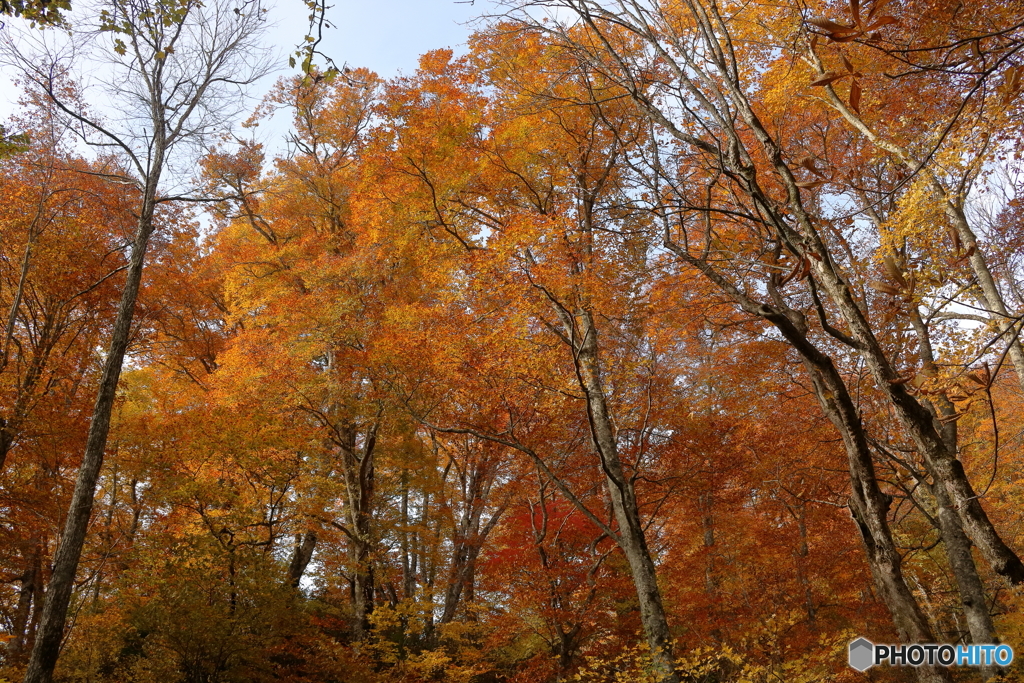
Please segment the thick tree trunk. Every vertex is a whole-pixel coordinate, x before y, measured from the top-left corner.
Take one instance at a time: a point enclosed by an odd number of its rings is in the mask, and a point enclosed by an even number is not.
[[[902,560],[893,541],[887,515],[892,500],[879,488],[870,451],[858,413],[844,382],[828,359],[818,358],[819,363],[807,362],[823,410],[839,431],[847,451],[851,486],[850,510],[860,529],[877,587],[892,615],[903,642],[932,642],[933,635],[918,605],[902,575]]]
[[[444,599],[442,613],[438,623],[443,624],[451,622],[456,615],[464,596],[469,599],[468,593],[475,580],[475,560],[479,547],[474,547],[468,539],[456,539]]]
[[[375,584],[373,567],[369,543],[355,542],[350,545],[350,558],[353,569],[352,590],[353,616],[353,632],[356,640],[362,640],[368,635],[370,627],[369,617],[374,608]]]
[[[851,483],[850,510],[860,529],[868,561],[877,587],[896,625],[901,641],[905,643],[935,643],[933,634],[902,574],[902,559],[894,543],[886,516],[892,500],[878,488],[872,460],[859,415],[842,379],[830,361],[823,357],[817,359],[819,363],[807,362],[821,404],[828,417],[839,430],[847,450]],[[946,668],[925,665],[915,669],[919,681],[931,683],[952,680]]]
[[[575,654],[578,648],[577,638],[581,630],[581,624],[577,623],[567,629],[560,624],[556,625],[558,639],[554,644],[553,653],[558,657],[558,681],[563,681],[570,672],[573,662]]]
[[[972,555],[970,542],[963,530],[958,516],[953,508],[945,489],[941,484],[935,484],[929,487],[935,497],[937,521],[945,550],[956,584],[973,644],[989,644],[998,643],[998,639],[985,596],[985,590]],[[986,679],[996,673],[993,668],[984,669]]]
[[[141,281],[146,250],[153,227],[156,188],[159,177],[155,175],[147,179],[136,236],[133,243],[127,277],[118,310],[89,429],[86,447],[61,539],[54,559],[52,575],[47,591],[38,633],[23,683],[50,683],[58,657],[76,574],[93,506],[96,487],[103,461],[117,386],[129,340],[132,321]],[[158,158],[153,168],[160,168],[162,161],[162,149],[156,151]]]
[[[781,313],[766,315],[800,354],[810,375],[821,407],[840,434],[847,452],[851,486],[850,511],[860,530],[870,568],[880,594],[889,610],[902,643],[935,643],[934,635],[902,573],[902,559],[893,540],[887,516],[892,501],[879,487],[863,424],[847,386],[832,361],[807,340],[800,325]],[[930,683],[952,680],[946,668],[925,665],[916,668],[918,681]]]
[[[854,303],[837,294],[842,301],[844,313],[862,344],[862,355],[877,384],[888,397],[904,430],[910,435],[936,482],[945,488],[953,508],[959,515],[963,529],[978,548],[995,572],[1014,585],[1024,584],[1024,566],[1019,557],[1003,540],[988,517],[956,454],[955,443],[950,445],[936,427],[933,413],[912,396],[893,371]],[[843,291],[848,295],[848,289],[842,284]]]
[[[903,385],[894,383],[896,379],[890,369],[870,360],[867,364],[875,375],[876,381],[888,394],[903,427],[912,438],[935,481],[945,488],[953,508],[960,518],[963,529],[995,572],[1014,585],[1024,584],[1024,565],[1017,554],[1005,543],[987,515],[958,458],[948,448],[935,428],[931,413],[907,392]]]
[[[845,341],[856,348],[875,382],[892,407],[903,429],[910,437],[935,478],[944,485],[968,535],[995,571],[1014,585],[1024,584],[1024,566],[1019,557],[1003,540],[987,516],[954,451],[949,450],[935,426],[931,412],[911,395],[904,383],[905,379],[898,376],[877,339],[866,315],[834,265],[828,249],[803,207],[792,173],[782,160],[781,150],[749,108],[743,110],[746,121],[751,126],[776,168],[789,184],[790,206],[799,230],[794,230],[783,216],[771,208],[772,222],[786,241],[805,244],[810,270],[849,328],[848,337],[833,329],[831,333],[846,337]],[[766,207],[772,206],[766,194],[758,184],[754,169],[743,170],[744,185],[751,197]]]

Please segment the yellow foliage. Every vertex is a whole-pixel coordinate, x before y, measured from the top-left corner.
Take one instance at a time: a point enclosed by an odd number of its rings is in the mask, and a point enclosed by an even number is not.
[[[387,604],[379,605],[369,617],[372,633],[363,649],[373,660],[391,667],[389,679],[405,681],[441,681],[447,683],[468,683],[491,668],[479,646],[483,628],[476,622],[453,622],[436,626],[436,643],[434,647],[415,652],[406,647],[406,640],[417,640],[426,634],[432,605],[420,601],[404,600],[393,606]]]
[[[779,656],[780,648],[775,633],[795,619],[792,615],[769,619],[763,626],[755,648],[753,643],[743,643],[739,649],[728,644],[717,646],[701,646],[685,652],[676,651],[676,671],[682,680],[724,683],[765,683],[782,680],[792,683],[814,683],[825,680],[837,681],[856,680],[853,670],[845,667],[847,644],[858,635],[847,631],[822,635],[812,653],[789,659]],[[644,644],[621,650],[616,656],[588,656],[572,680],[582,683],[658,683],[661,679],[653,665],[649,648]],[[775,661],[756,661],[751,653],[757,651],[772,653]]]

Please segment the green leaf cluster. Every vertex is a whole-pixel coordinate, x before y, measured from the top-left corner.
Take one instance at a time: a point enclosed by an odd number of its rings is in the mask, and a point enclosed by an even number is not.
[[[50,26],[60,24],[63,19],[63,13],[69,10],[71,6],[69,0],[0,0],[0,15],[20,17],[30,21],[33,26]]]

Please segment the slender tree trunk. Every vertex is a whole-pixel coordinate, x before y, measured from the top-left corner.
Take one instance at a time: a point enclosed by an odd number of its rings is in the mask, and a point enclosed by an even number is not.
[[[970,254],[968,261],[975,276],[980,294],[980,302],[992,324],[999,330],[1007,346],[1007,351],[1016,374],[1019,386],[1024,390],[1024,345],[1018,335],[1019,323],[1006,307],[1004,298],[989,267],[986,256],[978,243],[977,237],[956,194],[948,190],[931,166],[914,157],[909,150],[881,136],[867,125],[858,112],[846,105],[830,85],[825,90],[833,107],[852,127],[863,135],[875,146],[895,156],[911,174],[922,174],[927,181],[934,195],[941,203],[944,212],[949,219],[965,253]],[[817,54],[812,50],[810,55],[820,72],[824,73],[823,67]]]
[[[51,311],[46,313],[34,347],[33,352],[23,379],[19,381],[16,399],[7,418],[0,417],[0,471],[2,471],[9,453],[20,431],[28,413],[36,397],[36,390],[56,341],[55,327],[57,323],[55,312]]]
[[[783,158],[782,149],[756,114],[739,82],[729,82],[728,96],[737,108],[739,115],[749,127],[786,187],[792,220],[782,214],[759,183],[755,166],[731,161],[745,191],[765,212],[780,238],[791,244],[801,244],[811,272],[848,327],[847,343],[856,348],[878,387],[893,408],[902,427],[911,438],[936,479],[944,485],[961,520],[964,530],[996,572],[1014,585],[1024,584],[1024,566],[1019,557],[1003,540],[986,514],[955,453],[949,451],[934,426],[931,413],[910,394],[880,345],[865,312],[858,303],[850,286],[845,282],[812,218],[805,209],[795,177]],[[838,97],[831,86],[825,86],[833,105],[852,123],[883,149],[894,151],[883,144]],[[979,267],[985,264],[976,251],[972,263]],[[743,144],[732,129],[733,142],[740,150]],[[723,28],[709,25],[710,35],[718,33]],[[987,295],[998,299],[998,291],[989,289]],[[958,230],[970,229],[966,224],[957,223]],[[985,273],[979,270],[981,279],[986,281]],[[956,211],[949,214],[956,221]]]
[[[860,531],[869,567],[879,592],[891,615],[902,643],[933,642],[933,634],[902,573],[902,559],[893,540],[887,516],[892,499],[879,488],[863,424],[845,382],[830,358],[819,350],[807,337],[808,326],[804,315],[785,306],[773,285],[768,286],[777,308],[754,301],[715,270],[707,261],[695,257],[665,236],[665,246],[729,295],[743,310],[772,324],[799,355],[812,381],[819,405],[840,434],[847,454],[851,488],[850,511]],[[948,672],[940,667],[921,666],[915,670],[919,681],[931,683],[950,680]]]
[[[799,545],[794,554],[796,559],[796,569],[798,581],[803,589],[808,621],[813,623],[816,619],[816,610],[811,582],[807,574],[806,565],[809,554],[808,536],[806,522],[806,506],[802,501],[797,510],[790,509],[797,523],[799,536]]]
[[[311,531],[296,537],[296,544],[289,567],[287,577],[287,584],[294,588],[298,588],[303,575],[310,562],[317,543],[317,537],[315,533]]]
[[[578,310],[573,318],[562,307],[556,307],[566,334],[572,342],[579,384],[586,394],[586,403],[593,443],[598,456],[618,528],[618,542],[629,564],[639,603],[641,619],[656,669],[665,683],[679,683],[673,652],[673,640],[663,605],[654,562],[647,544],[632,479],[627,477],[618,454],[614,428],[601,377],[597,331],[591,312],[584,309]]]
[[[85,451],[59,546],[55,555],[51,580],[47,590],[38,633],[23,683],[50,683],[64,634],[64,627],[74,585],[74,581],[93,506],[96,487],[103,461],[117,386],[129,340],[132,321],[141,281],[146,250],[152,231],[158,173],[148,177],[144,190],[137,232],[133,243],[127,277],[119,306],[90,425]],[[161,168],[163,148],[155,150],[157,158],[152,168]]]
[[[21,586],[12,629],[13,637],[7,649],[11,658],[18,661],[30,640],[31,630],[30,616],[34,604],[37,613],[39,609],[38,598],[40,592],[38,588],[42,581],[42,543],[34,542],[30,553],[27,558],[27,567],[21,578]]]
[[[0,371],[6,368],[9,357],[9,350],[18,313],[24,293],[24,289],[29,269],[32,251],[37,235],[36,231],[30,228],[29,237],[24,251],[19,279],[9,313],[4,332],[0,354]]]
[[[892,616],[902,643],[930,643],[935,641],[930,627],[902,574],[902,559],[893,541],[887,517],[892,498],[883,493],[878,486],[872,460],[859,415],[843,381],[829,359],[822,357],[820,366],[808,362],[819,401],[827,415],[840,432],[847,450],[851,483],[850,510],[860,529],[870,567],[880,593]],[[951,680],[949,672],[943,667],[925,665],[915,668],[918,681],[932,683]]]
[[[41,231],[38,226],[43,214],[46,200],[50,193],[44,190],[37,205],[36,212],[28,228],[28,237],[23,256],[18,283],[8,316],[0,349],[0,372],[6,368],[9,358],[10,343],[13,338],[13,333],[23,296],[28,273],[30,268],[32,252]],[[51,165],[48,170],[52,174],[54,167],[51,157]]]
[[[710,491],[698,495],[698,508],[700,512],[703,535],[703,543],[705,555],[705,590],[709,597],[714,597],[717,585],[714,562],[715,533],[713,511],[713,495]]]
[[[352,584],[353,632],[356,640],[361,640],[367,635],[370,624],[369,617],[374,608],[375,586],[373,562],[373,538],[372,519],[375,490],[375,456],[376,436],[380,424],[375,422],[366,429],[363,448],[357,446],[357,427],[351,424],[343,426],[336,431],[343,437],[337,442],[341,449],[344,475],[348,499],[348,513],[351,532],[349,536],[349,554],[353,575]]]
[[[857,349],[873,379],[892,407],[903,429],[910,437],[935,478],[945,486],[954,507],[961,519],[964,530],[996,572],[1014,585],[1024,584],[1024,565],[1017,554],[1004,542],[984,510],[955,452],[951,452],[935,427],[932,413],[909,393],[903,379],[898,376],[874,334],[870,322],[854,297],[852,290],[835,267],[828,249],[803,207],[790,169],[783,163],[780,149],[750,109],[743,112],[776,168],[790,183],[791,198],[790,203],[800,230],[790,235],[787,221],[780,215],[773,215],[773,222],[788,240],[805,242],[807,251],[816,257],[807,260],[813,277],[820,281],[822,289],[836,307],[851,332],[846,340]],[[767,206],[771,206],[752,169],[743,173],[745,188],[750,196]]]
[[[937,178],[932,179],[937,192],[941,192],[945,205],[945,209],[960,237],[965,250],[972,253],[968,260],[975,274],[981,294],[981,303],[988,312],[989,318],[1004,337],[1009,357],[1014,368],[1019,388],[1024,389],[1024,348],[1019,337],[1019,323],[1009,311],[1002,295],[988,266],[987,260],[967,219],[962,207],[953,203]]]
[[[426,567],[426,560],[420,555],[423,551],[421,539],[421,534],[429,528],[426,523],[430,499],[429,493],[424,493],[420,513],[420,518],[416,528],[411,535],[410,548],[410,563],[406,587],[408,597],[416,598],[419,590],[418,585],[421,583],[418,578],[421,571]]]
[[[401,498],[400,511],[401,517],[400,544],[403,599],[413,598],[413,578],[411,567],[409,505],[408,470],[403,468],[401,478]]]
[[[971,543],[964,531],[961,520],[954,507],[946,488],[933,473],[929,471],[935,483],[927,488],[934,499],[936,511],[936,521],[947,557],[957,586],[972,642],[978,644],[998,644],[998,637],[986,600],[984,586],[979,574],[971,549]],[[955,418],[956,408],[943,393],[938,393],[933,399],[922,401],[933,415],[935,426],[949,452],[956,453],[958,449],[959,430]],[[928,328],[916,307],[912,305],[909,309],[909,316],[919,342],[919,356],[924,374],[931,376],[938,374]],[[982,670],[984,678],[989,678],[998,672],[996,667],[986,667]]]
[[[473,602],[475,587],[475,572],[477,559],[484,543],[505,512],[508,504],[508,498],[498,505],[486,522],[482,521],[486,505],[490,502],[490,492],[494,479],[494,465],[485,457],[471,464],[467,462],[468,478],[463,493],[463,513],[454,530],[452,558],[442,615],[438,623],[448,623],[454,619],[461,603]]]

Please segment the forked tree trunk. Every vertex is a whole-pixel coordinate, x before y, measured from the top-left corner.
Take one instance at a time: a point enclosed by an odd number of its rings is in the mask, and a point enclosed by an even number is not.
[[[289,567],[287,577],[287,584],[294,588],[298,588],[302,578],[310,562],[317,543],[317,537],[315,533],[311,531],[296,537],[296,544]]]
[[[453,550],[440,624],[448,623],[454,619],[461,604],[473,602],[477,559],[487,538],[496,526],[507,508],[509,501],[507,497],[494,510],[485,523],[482,516],[490,499],[491,489],[495,480],[495,469],[492,463],[485,457],[474,463],[467,462],[465,469],[467,480],[464,487],[463,512],[453,531]]]
[[[910,436],[936,482],[944,487],[965,531],[995,572],[1014,585],[1024,584],[1024,566],[1019,557],[1004,541],[988,517],[955,452],[949,447],[936,427],[934,418],[928,408],[911,395],[892,367],[877,341],[866,319],[853,298],[849,288],[830,267],[815,261],[810,266],[824,279],[824,288],[840,310],[860,348],[861,355],[876,384],[887,398],[905,432]],[[827,255],[822,244],[819,251]]]
[[[373,422],[364,431],[362,448],[358,443],[358,427],[353,424],[344,424],[336,429],[337,437],[335,443],[340,447],[343,473],[347,496],[348,530],[348,550],[352,574],[353,633],[356,640],[361,640],[367,635],[370,626],[369,617],[373,610],[376,587],[374,570],[373,509],[376,490],[375,463],[375,451],[379,422]]]

